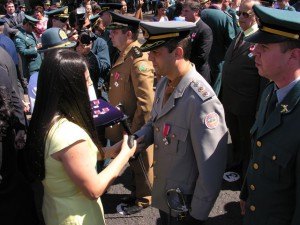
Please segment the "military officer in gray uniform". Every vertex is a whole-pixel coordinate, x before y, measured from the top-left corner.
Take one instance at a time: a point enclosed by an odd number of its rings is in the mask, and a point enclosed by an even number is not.
[[[241,194],[241,204],[242,214],[245,214],[244,221],[244,225],[300,225],[300,140],[298,131],[300,124],[299,118],[300,112],[300,31],[300,16],[299,12],[286,11],[255,5],[252,9],[260,21],[259,30],[245,40],[256,44],[253,53],[255,57],[256,66],[260,75],[273,81],[266,88],[262,95],[256,121],[251,130],[252,140],[252,155]]]
[[[152,62],[155,69],[159,74],[166,74],[158,83],[150,121],[134,134],[139,137],[144,136],[143,142],[147,146],[154,143],[154,181],[152,195],[152,206],[159,209],[162,224],[202,224],[207,219],[221,188],[222,178],[225,169],[227,150],[227,128],[225,122],[223,107],[212,89],[203,77],[199,75],[194,66],[189,60],[191,45],[189,31],[195,27],[195,23],[187,22],[171,21],[167,22],[141,22],[140,26],[143,30],[146,41],[141,47],[142,51],[150,51],[149,58]]]
[[[37,39],[33,31],[39,21],[39,20],[27,15],[25,15],[24,14],[25,18],[23,21],[23,25],[16,34],[15,37],[15,43],[17,51],[21,56],[23,69],[24,77],[29,78],[31,74],[39,70],[41,63],[42,60],[40,55],[37,51],[41,46],[42,45],[38,44]]]

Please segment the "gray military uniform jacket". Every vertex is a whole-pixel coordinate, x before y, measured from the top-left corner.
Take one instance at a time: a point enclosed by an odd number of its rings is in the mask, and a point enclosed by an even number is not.
[[[158,84],[153,109],[151,113],[151,119],[136,133],[138,136],[145,135],[144,140],[146,145],[154,144],[154,182],[152,196],[152,205],[157,208],[169,214],[169,210],[166,200],[166,191],[175,188],[179,188],[190,202],[191,207],[190,214],[195,218],[199,220],[206,220],[212,208],[221,188],[222,178],[225,169],[227,150],[227,130],[224,118],[223,107],[206,81],[199,75],[194,66],[182,79],[164,106],[162,106],[162,101],[164,96],[165,88],[168,82],[166,78],[162,78]],[[168,139],[168,145],[163,140],[164,136]],[[166,132],[166,127],[170,127],[169,132]]]

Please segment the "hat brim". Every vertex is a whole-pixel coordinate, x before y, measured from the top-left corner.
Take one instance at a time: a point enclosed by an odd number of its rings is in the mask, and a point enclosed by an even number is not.
[[[72,42],[69,41],[65,43],[64,44],[48,48],[43,48],[43,47],[37,50],[39,52],[45,52],[55,49],[61,49],[66,48],[66,49],[75,47],[77,43],[77,42],[74,41]]]
[[[273,34],[269,33],[259,30],[258,31],[251,35],[245,38],[245,41],[253,43],[265,44],[272,43],[277,43],[282,42],[288,40],[289,40],[289,38]]]

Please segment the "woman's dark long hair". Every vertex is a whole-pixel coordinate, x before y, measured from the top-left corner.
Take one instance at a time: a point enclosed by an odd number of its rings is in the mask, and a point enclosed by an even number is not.
[[[87,69],[87,65],[83,57],[74,51],[65,49],[59,49],[48,52],[44,59],[39,72],[36,100],[34,109],[28,132],[27,147],[29,150],[29,160],[34,177],[43,180],[45,176],[44,154],[46,137],[47,137],[49,131],[55,122],[61,118],[65,118],[75,123],[85,130],[100,150],[101,150],[101,146],[97,136],[96,130],[93,121],[90,103],[87,88],[85,76],[85,72]]]

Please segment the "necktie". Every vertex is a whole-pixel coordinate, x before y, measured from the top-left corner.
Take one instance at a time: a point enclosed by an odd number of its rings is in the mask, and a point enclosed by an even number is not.
[[[274,111],[275,108],[278,101],[276,93],[276,91],[275,89],[272,93],[272,95],[268,103],[268,107],[267,107],[265,119],[267,120],[270,115],[272,111]]]
[[[245,34],[244,36],[244,32],[241,32],[241,33],[238,39],[235,44],[233,52],[234,51],[235,52],[239,49],[242,44],[244,40]]]

